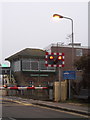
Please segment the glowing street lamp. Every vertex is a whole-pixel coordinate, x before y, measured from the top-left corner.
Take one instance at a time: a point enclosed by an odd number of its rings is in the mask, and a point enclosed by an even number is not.
[[[72,34],[72,71],[73,69],[74,56],[73,52],[74,48],[74,44],[73,31],[73,20],[71,18],[62,16],[63,15],[55,14],[54,13],[53,18],[54,18],[58,20],[58,19],[63,18],[67,19],[71,21],[71,25],[72,27],[71,28],[72,32],[71,36]],[[69,82],[69,100],[71,96],[70,93],[71,93],[70,90],[71,92],[70,87],[70,79]],[[60,90],[61,88],[61,80],[59,77],[60,84]],[[59,76],[60,78],[60,68],[59,70]]]
[[[62,18],[64,17],[58,14],[54,14],[53,17],[56,18]]]

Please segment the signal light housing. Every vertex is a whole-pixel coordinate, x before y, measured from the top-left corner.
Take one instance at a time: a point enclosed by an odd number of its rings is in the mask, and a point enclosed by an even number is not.
[[[46,52],[45,61],[45,65],[48,67],[64,67],[64,53],[50,53]]]

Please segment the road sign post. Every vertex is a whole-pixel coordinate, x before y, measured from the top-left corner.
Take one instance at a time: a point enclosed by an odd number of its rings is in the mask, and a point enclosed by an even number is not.
[[[66,80],[66,79],[69,80],[69,99],[71,99],[71,80],[75,80],[76,78],[76,72],[74,71],[63,71],[63,79]]]
[[[59,76],[60,88],[60,101],[61,99],[61,68],[59,66],[59,74],[58,78]]]

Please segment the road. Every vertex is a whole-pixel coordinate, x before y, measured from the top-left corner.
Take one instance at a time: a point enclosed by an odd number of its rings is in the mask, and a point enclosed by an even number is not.
[[[30,118],[85,118],[85,116],[83,115],[81,115],[74,113],[63,111],[49,108],[45,107],[43,107],[35,105],[29,103],[29,104],[18,102],[20,103],[15,103],[17,102],[7,100],[3,100],[2,103],[0,102],[2,105],[2,115],[3,119],[1,120],[18,120],[18,118],[25,118],[23,119]]]

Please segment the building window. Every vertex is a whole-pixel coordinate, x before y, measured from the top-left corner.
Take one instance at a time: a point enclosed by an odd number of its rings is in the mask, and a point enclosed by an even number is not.
[[[22,63],[22,70],[30,70],[30,61],[28,60],[23,60]]]
[[[38,62],[36,61],[32,61],[31,64],[31,70],[38,70]]]
[[[21,65],[20,61],[16,61],[15,60],[14,64],[13,68],[14,66],[14,71],[20,71],[21,69]]]
[[[46,67],[45,64],[45,60],[39,59],[23,59],[22,62],[22,71],[26,71],[35,70],[54,70],[56,68],[52,67]]]
[[[76,56],[82,56],[83,54],[82,49],[76,49]]]
[[[39,69],[42,70],[47,70],[47,67],[45,65],[45,61],[43,60],[39,62]]]

